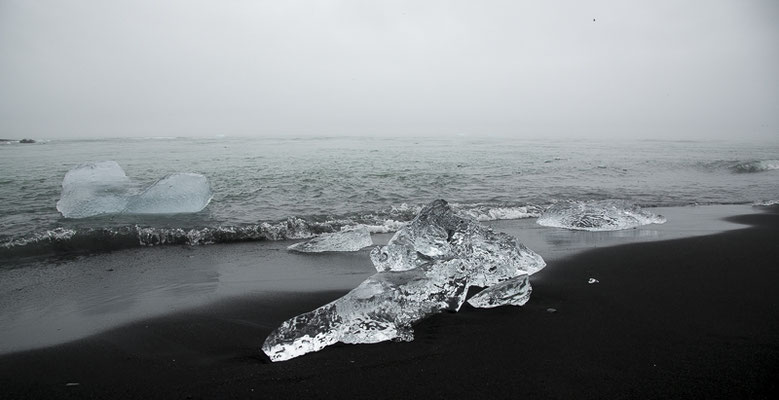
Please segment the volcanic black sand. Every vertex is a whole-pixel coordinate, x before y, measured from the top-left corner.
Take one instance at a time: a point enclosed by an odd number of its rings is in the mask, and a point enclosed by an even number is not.
[[[776,392],[779,373],[779,213],[769,212],[732,218],[751,227],[708,236],[595,249],[553,263],[531,278],[534,291],[527,306],[476,310],[466,304],[459,313],[437,315],[417,325],[415,342],[366,345],[338,345],[285,362],[271,364],[258,348],[268,333],[286,319],[340,297],[344,291],[299,295],[280,295],[259,305],[255,299],[247,297],[135,323],[64,345],[0,356],[0,397],[7,398],[335,398],[462,398],[565,399],[668,398],[735,399],[766,398]],[[600,281],[589,285],[588,278]]]

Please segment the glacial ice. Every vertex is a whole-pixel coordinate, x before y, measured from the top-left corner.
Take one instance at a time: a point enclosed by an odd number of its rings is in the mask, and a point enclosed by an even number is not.
[[[288,246],[288,250],[307,253],[316,252],[341,251],[341,252],[350,251],[357,251],[373,244],[368,228],[362,225],[356,227],[343,229],[339,232],[325,233],[311,239]]]
[[[190,173],[178,173],[164,177],[150,186],[141,193],[130,198],[127,206],[122,212],[130,214],[158,214],[181,213],[192,213],[200,211],[208,205],[213,196],[211,188],[206,177],[200,174]]]
[[[209,183],[203,175],[190,173],[182,173],[170,175],[154,183],[139,193],[134,190],[135,186],[122,169],[115,161],[101,161],[81,164],[67,172],[63,180],[61,197],[56,206],[58,211],[68,218],[82,218],[99,215],[124,213],[137,214],[188,213],[199,211],[206,207],[213,195]]]
[[[501,233],[496,233],[464,214],[455,212],[444,200],[437,200],[423,208],[417,216],[404,228],[398,231],[384,247],[374,249],[371,253],[371,259],[378,272],[409,270],[434,261],[453,258],[466,258],[475,263],[482,263],[484,268],[495,268],[500,271],[508,271],[508,275],[514,276],[512,271],[517,269],[532,274],[545,266],[542,258],[517,241],[514,237]],[[487,286],[482,284],[474,283],[480,286]]]
[[[127,205],[131,182],[121,167],[114,161],[102,161],[81,164],[67,172],[63,180],[61,198],[57,203],[56,208],[67,218],[81,218],[103,214],[113,214],[118,213],[125,209]]]
[[[504,305],[515,305],[520,306],[525,304],[529,299],[532,291],[527,274],[525,274],[502,282],[483,290],[469,299],[468,302],[471,306],[478,308],[492,308]]]
[[[460,309],[471,286],[486,288],[472,298],[471,306],[485,308],[506,305],[522,305],[528,300],[531,290],[527,277],[545,266],[543,259],[509,235],[494,232],[466,215],[458,214],[443,200],[436,200],[422,209],[413,221],[397,232],[386,246],[373,249],[371,259],[378,272],[341,298],[319,308],[286,321],[266,338],[262,348],[272,361],[281,361],[319,350],[336,342],[353,343],[374,343],[389,340],[413,340],[412,324],[428,316],[445,310],[456,311]]]
[[[537,223],[543,226],[562,228],[575,230],[598,231],[610,231],[634,228],[640,226],[654,223],[661,224],[666,222],[665,217],[642,210],[639,206],[625,201],[617,200],[605,200],[601,201],[561,201],[551,206],[538,218]]]

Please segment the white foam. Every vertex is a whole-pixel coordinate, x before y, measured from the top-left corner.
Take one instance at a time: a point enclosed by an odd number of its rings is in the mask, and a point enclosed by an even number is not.
[[[752,161],[740,163],[733,166],[732,168],[735,172],[744,173],[762,172],[779,169],[779,160],[759,160],[755,161]]]
[[[753,202],[753,206],[764,207],[768,207],[772,206],[779,205],[779,200],[766,200],[762,201],[758,201],[754,203]]]

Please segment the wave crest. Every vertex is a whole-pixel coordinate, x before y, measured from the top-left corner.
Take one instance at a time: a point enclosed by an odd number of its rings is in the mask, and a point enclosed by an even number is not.
[[[343,229],[365,228],[370,234],[396,232],[404,227],[421,210],[421,206],[405,203],[373,214],[357,214],[341,218],[331,217],[323,221],[297,217],[292,217],[279,221],[236,226],[185,227],[153,227],[134,225],[94,228],[57,228],[0,242],[0,260],[17,257],[46,256],[54,254],[89,253],[139,247],[167,245],[184,245],[193,246],[252,241],[271,241],[309,239],[327,233],[338,232]],[[539,217],[542,207],[532,205],[493,205],[481,204],[456,205],[457,211],[480,221]]]
[[[753,206],[758,207],[770,207],[779,206],[779,200],[773,199],[775,200],[769,200],[757,201],[753,203]]]
[[[751,173],[762,172],[779,169],[779,160],[758,160],[756,161],[752,161],[739,163],[731,166],[730,168],[733,172],[740,173]]]

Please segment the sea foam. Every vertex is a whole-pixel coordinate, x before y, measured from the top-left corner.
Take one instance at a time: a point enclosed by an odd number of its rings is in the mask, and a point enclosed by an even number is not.
[[[732,166],[730,168],[733,172],[740,173],[749,173],[762,172],[779,169],[779,160],[758,160],[752,161],[739,163]]]

